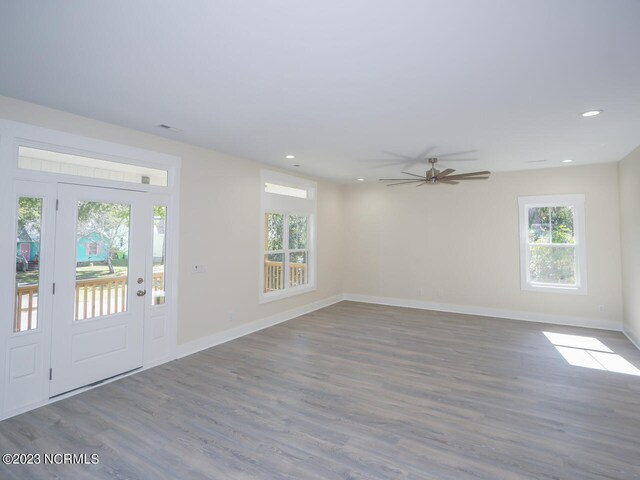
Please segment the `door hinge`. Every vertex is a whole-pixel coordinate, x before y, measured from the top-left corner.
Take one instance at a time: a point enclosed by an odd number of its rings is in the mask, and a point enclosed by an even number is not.
[[[56,211],[58,211],[59,205],[59,199],[56,199]]]
[[[49,371],[49,380],[52,380],[52,368],[50,368]]]
[[[56,284],[54,283],[53,282],[52,294],[55,295],[56,288]]]

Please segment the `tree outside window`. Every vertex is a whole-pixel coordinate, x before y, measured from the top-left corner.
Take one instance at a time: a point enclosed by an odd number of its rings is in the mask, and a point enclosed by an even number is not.
[[[584,228],[583,195],[561,195],[559,196],[523,197],[518,200],[520,204],[522,289],[529,290],[582,293],[586,291]]]

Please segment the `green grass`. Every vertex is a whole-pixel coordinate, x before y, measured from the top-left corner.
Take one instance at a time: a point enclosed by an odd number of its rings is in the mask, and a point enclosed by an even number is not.
[[[38,278],[39,274],[38,269],[34,271],[30,271],[26,272],[20,271],[16,272],[16,282],[20,284],[25,284],[29,285],[38,283]]]
[[[76,270],[76,279],[78,280],[113,277],[126,276],[128,268],[127,265],[129,260],[123,259],[115,259],[112,263],[114,267],[114,274],[110,273],[106,263],[95,263],[92,265],[77,267]],[[16,272],[16,282],[20,284],[38,284],[39,270],[30,270],[32,271],[24,272],[20,271]]]
[[[128,265],[128,260],[120,259],[115,259],[111,261],[114,268],[114,273],[110,273],[107,263],[94,263],[87,266],[80,266],[76,268],[76,279],[81,280],[99,278],[118,277],[127,275]]]
[[[107,264],[101,264],[90,266],[76,268],[76,279],[81,280],[99,278],[119,277],[127,275],[128,266],[116,266],[114,261],[114,273],[110,273]]]
[[[124,259],[116,259],[112,262],[115,272],[111,274],[106,263],[95,263],[92,265],[76,267],[76,279],[81,280],[98,278],[121,277],[127,275],[128,267],[128,260]],[[27,271],[29,272],[16,271],[16,282],[22,285],[29,285],[38,283],[38,278],[39,274],[38,270]],[[153,272],[164,271],[164,265],[153,265]]]

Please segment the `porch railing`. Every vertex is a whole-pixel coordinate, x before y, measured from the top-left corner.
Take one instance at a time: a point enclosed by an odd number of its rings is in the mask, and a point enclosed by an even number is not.
[[[110,277],[80,280],[76,281],[75,292],[75,320],[80,320],[118,313],[126,311],[127,293],[127,285],[128,277],[124,276],[120,277]]]
[[[264,276],[265,274],[264,283],[265,291],[267,292],[275,290],[279,290],[283,288],[284,284],[283,266],[282,262],[269,261],[265,261]],[[289,264],[289,287],[307,284],[307,271],[306,264]]]
[[[126,311],[128,277],[122,276],[120,277],[112,277],[77,280],[75,287],[75,320],[80,320],[92,318],[99,316],[114,314]],[[21,331],[30,330],[37,327],[38,284],[18,286],[16,290],[16,306],[15,331]],[[164,272],[154,272],[151,283],[152,297],[156,297],[155,293],[164,290]]]
[[[38,289],[38,285],[32,285],[20,286],[17,288],[16,309],[16,315],[14,331],[18,332],[26,330],[30,330],[37,327],[37,315]]]

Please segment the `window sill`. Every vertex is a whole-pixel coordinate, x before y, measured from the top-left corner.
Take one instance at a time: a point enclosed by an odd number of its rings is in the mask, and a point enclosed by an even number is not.
[[[527,283],[522,285],[521,288],[524,291],[528,291],[544,293],[552,293],[580,295],[586,295],[587,291],[586,286],[560,286],[540,284],[541,285]]]
[[[316,285],[308,285],[303,287],[297,287],[266,293],[262,292],[260,293],[259,304],[263,304],[282,299],[288,298],[306,293],[308,293],[316,290]]]

